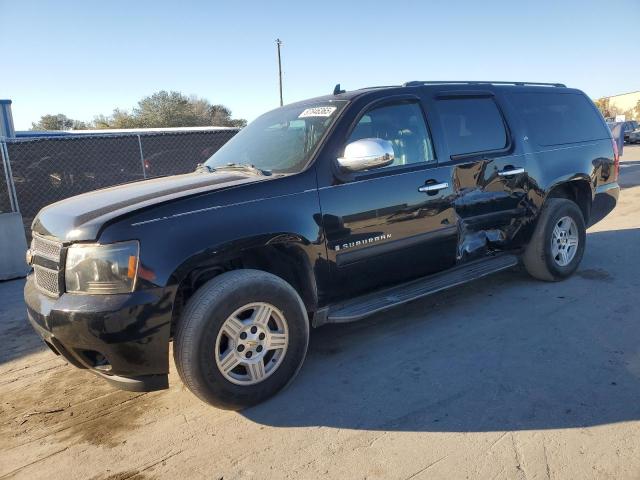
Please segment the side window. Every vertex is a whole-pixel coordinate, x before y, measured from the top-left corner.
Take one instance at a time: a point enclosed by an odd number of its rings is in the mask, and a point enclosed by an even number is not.
[[[395,159],[393,163],[385,168],[423,162],[433,162],[435,158],[430,137],[426,126],[421,108],[417,103],[400,103],[374,108],[363,115],[348,139],[347,143],[366,138],[378,138],[390,141],[393,145]]]
[[[439,114],[445,138],[449,148],[450,155],[457,155],[496,150],[506,147],[507,137],[502,117],[493,99],[487,98],[462,98],[442,100],[437,101]]]
[[[509,99],[525,122],[533,139],[538,145],[547,146],[609,138],[609,133],[596,109],[584,95],[572,93],[555,93],[551,91],[542,93],[513,93],[509,95]]]

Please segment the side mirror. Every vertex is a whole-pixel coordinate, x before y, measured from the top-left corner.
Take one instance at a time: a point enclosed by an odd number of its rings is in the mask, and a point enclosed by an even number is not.
[[[355,172],[378,168],[390,165],[394,160],[394,153],[392,144],[390,141],[377,138],[366,138],[349,143],[345,148],[344,155],[337,159],[338,163],[343,170],[351,172]]]

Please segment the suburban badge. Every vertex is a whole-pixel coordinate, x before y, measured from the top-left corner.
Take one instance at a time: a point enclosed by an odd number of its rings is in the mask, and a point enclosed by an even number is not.
[[[360,240],[345,243],[335,246],[333,250],[338,251],[355,247],[367,245],[373,243],[391,238],[391,234],[383,234]]]

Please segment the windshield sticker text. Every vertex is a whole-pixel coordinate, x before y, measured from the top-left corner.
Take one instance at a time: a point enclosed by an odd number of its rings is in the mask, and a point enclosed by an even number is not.
[[[332,115],[336,111],[337,107],[333,106],[327,106],[323,107],[318,107],[308,108],[303,111],[297,118],[316,117],[328,117]]]

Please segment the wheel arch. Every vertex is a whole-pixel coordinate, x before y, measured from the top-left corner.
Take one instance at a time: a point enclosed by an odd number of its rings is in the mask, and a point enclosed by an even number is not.
[[[318,296],[315,276],[308,250],[311,241],[297,234],[283,232],[252,238],[246,238],[229,245],[217,248],[211,248],[193,255],[176,268],[171,277],[171,283],[177,285],[172,324],[172,332],[175,331],[175,326],[187,301],[206,282],[227,271],[243,269],[254,269],[271,273],[281,278],[292,286],[300,296],[308,312],[315,312],[318,306]]]
[[[543,205],[549,198],[564,198],[572,201],[577,204],[581,211],[586,225],[589,225],[589,218],[591,214],[591,210],[594,193],[591,183],[587,177],[577,176],[576,177],[559,181],[555,183],[549,188],[544,200]]]

